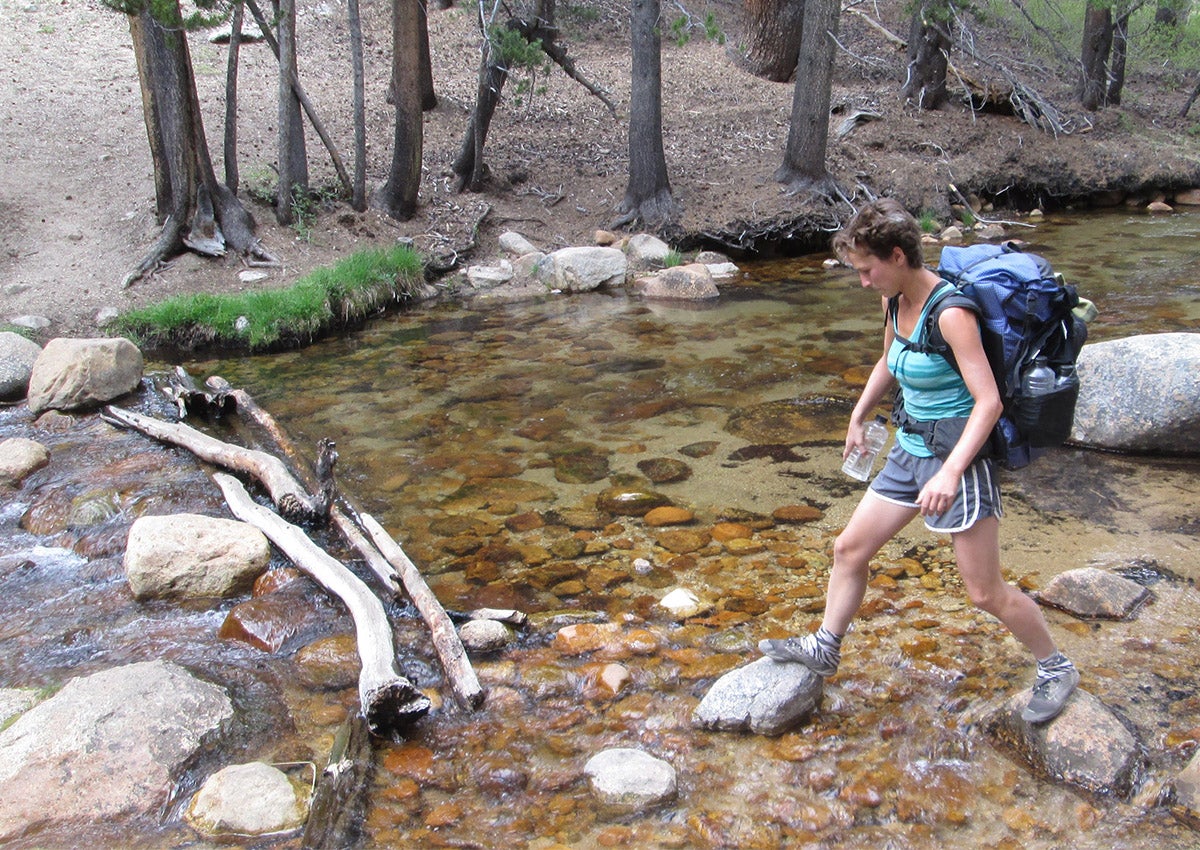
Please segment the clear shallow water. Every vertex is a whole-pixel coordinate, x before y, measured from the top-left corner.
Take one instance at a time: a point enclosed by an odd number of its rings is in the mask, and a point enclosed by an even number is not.
[[[818,617],[833,539],[862,490],[838,472],[846,412],[878,349],[877,304],[848,271],[826,271],[818,258],[757,264],[715,304],[688,308],[595,294],[510,306],[443,305],[380,320],[358,333],[295,353],[188,363],[195,377],[218,374],[249,391],[304,445],[335,438],[342,486],[394,533],[448,608],[518,607],[535,618],[510,651],[476,664],[490,697],[483,711],[466,715],[447,703],[400,745],[382,745],[365,824],[367,846],[592,847],[1192,847],[1196,837],[1151,803],[1155,786],[1184,764],[1200,728],[1194,547],[1200,503],[1194,461],[1121,457],[1069,449],[1008,481],[1004,545],[1009,576],[1034,587],[1072,566],[1145,564],[1157,598],[1131,622],[1091,624],[1049,611],[1054,634],[1085,670],[1084,685],[1128,717],[1148,748],[1147,788],[1134,803],[1089,800],[1035,777],[991,747],[973,723],[988,704],[1028,686],[1032,672],[1017,643],[967,604],[944,541],[912,526],[884,553],[842,667],[811,722],[777,739],[700,732],[691,726],[691,711],[718,675],[755,657],[758,638],[799,630]],[[305,691],[290,676],[292,645],[277,658],[209,639],[222,613],[134,605],[123,593],[118,553],[92,559],[89,583],[71,588],[72,563],[44,570],[22,593],[49,586],[37,627],[11,628],[5,681],[49,682],[66,673],[159,651],[232,681],[261,719],[247,756],[320,761],[353,693]],[[1114,216],[1043,224],[1033,243],[1102,308],[1092,338],[1200,327],[1200,216]],[[639,746],[672,763],[680,773],[679,803],[643,817],[614,821],[597,812],[579,772],[589,756],[609,746]],[[671,537],[634,517],[597,514],[597,503],[610,487],[652,490],[695,512],[696,521]],[[148,493],[121,490],[126,514],[174,502],[216,513],[216,499],[194,468]],[[432,690],[441,684],[420,625],[396,608],[403,662]],[[676,623],[655,602],[675,586],[697,592],[707,613]],[[580,619],[605,624],[598,648],[580,651],[555,639],[558,627]],[[327,603],[311,636],[348,629],[347,619]],[[77,625],[84,594],[112,625]],[[165,846],[186,842],[187,831],[169,827],[154,840]],[[629,677],[615,694],[602,683],[618,664]],[[780,508],[807,509],[807,522],[774,521]],[[122,452],[165,454],[129,435]],[[16,595],[4,615],[11,626],[24,596]]]

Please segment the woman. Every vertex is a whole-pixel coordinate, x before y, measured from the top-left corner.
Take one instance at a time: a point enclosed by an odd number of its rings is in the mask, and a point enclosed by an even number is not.
[[[946,306],[937,323],[958,365],[958,371],[941,355],[907,349],[908,342],[923,334],[926,316],[942,287],[953,287],[923,265],[920,224],[896,201],[883,198],[864,207],[834,239],[834,250],[859,274],[862,286],[878,292],[887,308],[883,350],[852,413],[843,457],[864,444],[864,426],[897,379],[902,386],[907,416],[918,422],[965,416],[963,432],[944,461],[934,456],[920,436],[900,428],[885,464],[836,541],[823,621],[816,633],[792,639],[760,641],[759,650],[776,661],[799,662],[823,677],[836,673],[842,640],[865,595],[872,556],[919,513],[930,530],[951,535],[959,570],[973,604],[999,619],[1037,658],[1037,681],[1022,718],[1031,723],[1044,723],[1059,715],[1080,677],[1072,662],[1057,650],[1038,604],[1002,578],[998,533],[1002,502],[990,459],[977,459],[1002,411],[1000,395],[983,347],[976,315],[963,306]]]

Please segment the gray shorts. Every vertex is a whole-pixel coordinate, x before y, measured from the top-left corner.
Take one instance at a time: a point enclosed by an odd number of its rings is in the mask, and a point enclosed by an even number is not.
[[[953,533],[967,530],[979,520],[993,515],[999,518],[1003,516],[1000,492],[991,461],[985,458],[975,462],[965,471],[960,481],[957,495],[950,509],[940,514],[924,517],[924,523],[929,530],[942,533]],[[916,500],[921,489],[942,467],[942,459],[916,457],[898,445],[893,445],[884,465],[869,487],[869,491],[885,501],[914,509],[918,507]]]

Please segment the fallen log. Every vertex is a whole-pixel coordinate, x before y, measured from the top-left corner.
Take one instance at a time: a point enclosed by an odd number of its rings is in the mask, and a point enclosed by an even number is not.
[[[256,425],[270,440],[280,454],[286,457],[306,485],[321,492],[321,500],[330,502],[329,519],[352,547],[360,553],[368,567],[390,593],[397,597],[402,591],[394,570],[345,511],[337,504],[332,476],[332,461],[327,465],[331,468],[311,473],[307,463],[290,438],[267,411],[261,407],[249,393],[242,389],[234,388],[221,376],[210,376],[205,383],[211,390],[232,401],[239,415]],[[321,458],[327,458],[328,454],[322,451]]]
[[[282,516],[291,520],[308,521],[323,519],[328,514],[329,506],[314,498],[301,486],[280,459],[265,452],[240,447],[215,439],[183,423],[169,423],[114,406],[106,406],[102,412],[102,419],[115,425],[134,429],[156,440],[185,448],[204,461],[252,476],[261,482]]]
[[[395,569],[408,594],[430,629],[435,650],[456,698],[466,707],[476,708],[482,704],[484,695],[455,627],[439,601],[425,582],[418,569],[384,528],[369,514],[359,514],[359,519],[374,544]]]
[[[361,662],[359,693],[361,709],[371,733],[396,740],[417,720],[428,712],[431,706],[430,700],[397,671],[391,627],[381,601],[348,569],[315,544],[301,529],[288,523],[278,515],[253,501],[238,479],[224,473],[217,473],[212,477],[221,489],[234,516],[257,527],[299,568],[346,605],[355,624],[358,650]]]
[[[484,694],[451,620],[414,565],[399,545],[375,520],[359,511],[343,493],[340,498],[347,503],[347,511],[334,502],[329,517],[337,529],[362,556],[371,570],[394,595],[400,596],[402,586],[429,629],[435,650],[452,691],[462,706],[473,710],[482,704]],[[212,376],[205,381],[208,387],[233,399],[239,414],[247,417],[265,432],[280,453],[286,455],[301,474],[307,473],[307,465],[292,441],[271,415],[244,390],[232,388],[222,377]],[[327,496],[332,497],[332,483],[317,472]],[[360,530],[360,526],[370,534],[370,539]],[[516,612],[509,612],[514,616],[523,616]]]

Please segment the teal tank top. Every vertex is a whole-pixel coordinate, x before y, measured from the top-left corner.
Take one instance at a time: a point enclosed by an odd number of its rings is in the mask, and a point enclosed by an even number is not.
[[[961,377],[945,358],[938,354],[907,350],[906,346],[911,342],[923,342],[928,312],[936,300],[935,295],[953,284],[944,282],[931,293],[916,324],[912,341],[902,337],[896,327],[896,319],[892,316],[894,339],[887,353],[887,366],[902,388],[907,415],[916,421],[933,421],[945,418],[968,416],[974,406],[974,400]],[[920,437],[901,428],[896,433],[897,443],[914,456],[931,458],[932,454]]]

